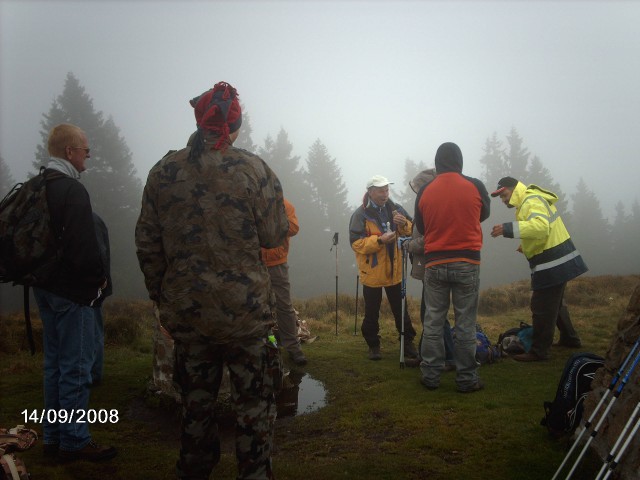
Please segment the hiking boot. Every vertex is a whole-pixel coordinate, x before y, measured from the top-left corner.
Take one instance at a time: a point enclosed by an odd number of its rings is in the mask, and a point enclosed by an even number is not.
[[[438,389],[439,387],[439,385],[434,385],[427,383],[427,382],[423,376],[420,381],[421,385],[422,385],[428,390],[433,391]]]
[[[404,349],[404,353],[405,357],[414,358],[419,358],[419,355],[415,347],[412,342],[409,342],[405,344]]]
[[[377,346],[375,347],[370,347],[369,350],[368,356],[370,360],[374,360],[375,361],[383,359],[380,352],[380,348],[381,347]]]
[[[534,353],[523,353],[521,354],[513,355],[512,358],[517,361],[522,362],[533,362],[544,361],[547,359],[542,357],[541,357]]]
[[[108,460],[114,458],[117,454],[117,450],[113,447],[109,446],[97,445],[94,441],[90,441],[86,446],[79,450],[74,451],[58,450],[58,459],[62,461],[73,461],[77,460],[98,461]]]
[[[305,355],[304,354],[301,350],[298,350],[293,352],[289,352],[289,356],[292,361],[298,366],[303,366],[307,364],[307,360]]]
[[[461,393],[471,393],[476,392],[483,389],[484,388],[484,384],[481,380],[477,380],[473,385],[467,388],[462,388],[458,387],[457,391]]]

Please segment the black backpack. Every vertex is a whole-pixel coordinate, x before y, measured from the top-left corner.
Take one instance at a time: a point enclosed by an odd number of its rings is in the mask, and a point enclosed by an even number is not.
[[[572,433],[580,423],[584,409],[583,402],[591,388],[591,383],[596,371],[604,365],[604,358],[598,355],[590,353],[575,353],[567,360],[558,385],[555,398],[552,402],[544,401],[545,416],[541,419],[541,425],[546,426],[551,436],[557,439],[566,433]]]
[[[11,283],[24,286],[24,306],[27,325],[27,334],[32,353],[35,351],[31,330],[29,310],[29,287],[42,285],[51,279],[59,267],[61,260],[61,250],[52,226],[46,195],[46,183],[67,176],[57,171],[50,171],[45,175],[45,167],[41,167],[39,174],[25,182],[16,184],[0,203],[0,283]]]
[[[521,321],[519,327],[513,327],[500,334],[498,340],[498,346],[502,355],[514,355],[528,352],[531,342],[532,327],[528,324]]]

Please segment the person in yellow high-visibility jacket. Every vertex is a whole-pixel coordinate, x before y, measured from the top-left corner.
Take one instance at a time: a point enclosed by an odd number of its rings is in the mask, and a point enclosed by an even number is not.
[[[531,272],[531,282],[532,294],[530,306],[532,314],[533,332],[533,341],[529,352],[513,356],[516,361],[539,361],[548,359],[556,324],[560,330],[560,345],[572,347],[581,347],[581,342],[570,320],[566,306],[563,301],[565,287],[567,282],[587,271],[587,267],[571,238],[554,204],[558,201],[557,195],[536,185],[526,186],[513,177],[505,177],[500,179],[496,190],[491,193],[492,198],[498,196],[508,208],[516,208],[516,221],[495,225],[491,233],[492,237],[502,236],[519,239],[521,243],[518,249],[528,259]]]

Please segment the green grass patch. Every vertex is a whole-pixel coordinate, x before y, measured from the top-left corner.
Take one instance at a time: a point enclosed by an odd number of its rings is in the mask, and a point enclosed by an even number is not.
[[[385,301],[381,319],[382,361],[368,361],[366,345],[359,332],[364,305],[358,305],[357,335],[354,335],[355,297],[339,296],[338,335],[335,331],[335,297],[329,295],[294,303],[318,340],[302,347],[310,362],[304,371],[325,385],[327,406],[311,413],[276,421],[274,464],[277,479],[451,479],[536,480],[552,476],[570,446],[570,439],[552,440],[539,422],[543,415],[543,401],[553,399],[561,371],[573,350],[554,348],[549,362],[522,365],[507,358],[480,368],[480,375],[486,386],[483,391],[464,395],[455,391],[455,373],[444,373],[438,391],[428,391],[421,386],[419,369],[399,368],[399,341]],[[40,444],[21,454],[34,479],[68,480],[97,478],[162,480],[175,478],[174,467],[179,447],[178,408],[148,392],[152,361],[151,327],[153,319],[149,302],[107,302],[105,309],[106,351],[104,383],[91,391],[90,409],[118,410],[118,423],[94,424],[91,429],[97,442],[116,445],[120,452],[114,460],[100,464],[83,462],[61,465],[43,458]],[[27,352],[22,314],[0,318],[0,426],[9,427],[25,422],[21,412],[43,409],[41,341],[35,357]],[[640,281],[639,276],[617,277],[583,278],[569,284],[567,295],[573,322],[583,341],[583,350],[605,355],[635,285]],[[478,320],[490,339],[497,341],[498,334],[522,321],[529,322],[528,291],[521,282],[504,288],[504,293],[494,288]],[[223,455],[213,477],[220,479],[235,479],[236,471],[232,434],[223,429]],[[593,478],[601,463],[588,454],[574,478]],[[419,299],[410,299],[409,308],[418,332]],[[34,311],[36,338],[40,337],[39,319]],[[28,426],[41,432],[41,425],[29,421]]]

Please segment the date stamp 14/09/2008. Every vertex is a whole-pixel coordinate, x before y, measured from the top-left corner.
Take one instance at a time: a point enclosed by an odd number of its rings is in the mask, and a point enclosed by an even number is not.
[[[109,423],[118,423],[119,419],[119,414],[118,410],[114,409],[109,410],[105,409],[90,409],[86,410],[82,409],[73,410],[59,409],[61,410],[47,409],[37,410],[39,409],[29,410],[25,409],[20,413],[23,417],[25,424],[29,422],[38,423],[42,423],[46,421],[48,423],[87,423],[91,424],[100,423],[104,424]]]

